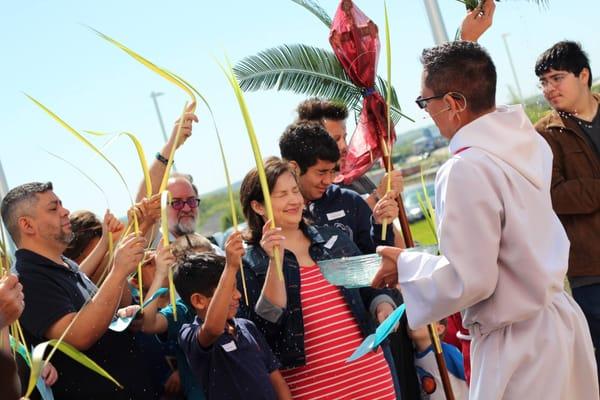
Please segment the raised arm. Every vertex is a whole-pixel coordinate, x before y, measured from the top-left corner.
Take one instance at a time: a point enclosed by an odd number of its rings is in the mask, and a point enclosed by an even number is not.
[[[180,134],[179,141],[175,144],[176,135],[179,128],[180,120],[179,118],[175,123],[170,138],[159,153],[163,160],[169,159],[168,158],[174,145],[177,150],[192,134],[192,122],[198,122],[198,118],[192,111],[195,107],[195,103],[190,103],[183,117],[183,123]],[[164,174],[166,170],[166,163],[155,157],[149,168],[149,173],[151,181],[152,193],[155,194],[158,192]],[[142,179],[135,201],[139,201],[146,196],[146,192],[145,179]]]
[[[114,243],[116,243],[124,230],[124,225],[107,209],[102,225],[102,235],[100,240],[89,255],[83,260],[79,266],[80,271],[86,274],[94,283],[98,283],[99,280],[108,264],[108,248],[109,233],[112,233]]]
[[[241,266],[241,261],[244,251],[241,232],[234,232],[228,238],[225,246],[226,254],[226,265],[213,295],[206,314],[205,320],[198,332],[198,340],[201,346],[205,348],[209,347],[222,335],[228,315],[233,296],[237,290],[236,285],[236,276]]]
[[[105,334],[119,304],[123,290],[126,286],[126,277],[134,271],[137,265],[142,259],[146,242],[144,238],[129,234],[121,243],[115,253],[114,265],[111,269],[105,281],[91,300],[77,313],[73,312],[65,315],[58,320],[45,332],[44,336],[50,339],[58,339],[72,321],[73,325],[64,340],[80,350],[87,350]]]
[[[172,255],[169,247],[160,247],[156,253],[156,270],[154,279],[148,291],[147,296],[148,297],[152,296],[157,290],[164,286],[168,275],[169,268],[172,268],[175,262],[175,257]],[[158,301],[153,301],[144,308],[142,331],[146,333],[154,334],[167,332],[168,324],[167,318],[158,312]]]
[[[462,23],[461,28],[461,32],[460,39],[468,41],[477,42],[480,37],[492,26],[495,9],[495,4],[494,0],[482,0],[479,6],[472,10],[467,12],[467,14]]]

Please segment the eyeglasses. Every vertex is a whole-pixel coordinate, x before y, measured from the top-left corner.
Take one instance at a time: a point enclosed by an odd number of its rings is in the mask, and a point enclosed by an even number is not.
[[[190,197],[192,198],[184,199],[175,199],[170,202],[171,207],[174,209],[178,211],[184,208],[186,204],[191,208],[197,208],[201,201],[199,198]]]
[[[559,73],[561,74],[556,74],[551,76],[545,77],[540,79],[538,84],[537,85],[538,88],[544,90],[551,86],[554,88],[558,87],[564,80],[569,74],[570,73]]]
[[[429,101],[434,99],[438,99],[443,97],[447,94],[443,94],[439,95],[436,95],[424,98],[421,96],[417,97],[415,101],[417,105],[418,105],[420,109],[425,109],[427,106]]]

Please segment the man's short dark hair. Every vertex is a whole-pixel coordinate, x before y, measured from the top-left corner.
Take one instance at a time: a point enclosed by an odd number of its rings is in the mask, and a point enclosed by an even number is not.
[[[582,49],[579,43],[572,41],[562,41],[557,43],[540,55],[536,61],[535,70],[536,75],[540,77],[546,73],[551,69],[559,71],[567,71],[572,73],[577,77],[585,67],[589,70],[588,88],[592,86],[592,74],[587,54]]]
[[[433,91],[435,95],[441,95],[451,92],[457,92],[465,96],[468,109],[475,114],[489,110],[495,106],[496,86],[497,76],[494,64],[488,53],[479,44],[468,41],[453,41],[431,48],[422,51],[421,62],[427,74],[425,85]]]
[[[297,108],[298,120],[319,121],[323,119],[328,119],[338,121],[345,120],[348,116],[348,110],[345,104],[336,101],[317,98],[310,98],[299,104]]]
[[[335,141],[319,123],[304,121],[299,121],[288,126],[280,138],[279,145],[282,158],[288,161],[294,161],[299,165],[302,175],[306,172],[308,168],[316,164],[318,160],[328,161],[335,163],[339,160],[340,156],[339,150]]]
[[[185,303],[191,307],[191,296],[196,293],[209,297],[213,295],[225,267],[225,257],[208,252],[204,253],[192,254],[177,261],[174,270],[173,280],[177,291]]]
[[[38,182],[31,182],[15,187],[8,192],[2,201],[0,208],[0,212],[5,225],[14,242],[19,246],[20,236],[18,225],[18,219],[24,215],[28,215],[27,211],[35,207],[38,201],[37,194],[53,190],[53,186],[51,182],[42,183]]]

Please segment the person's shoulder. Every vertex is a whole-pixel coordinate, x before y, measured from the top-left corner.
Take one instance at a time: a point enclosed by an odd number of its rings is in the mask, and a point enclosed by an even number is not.
[[[330,250],[326,253],[336,257],[347,257],[360,255],[361,251],[347,233],[336,227],[327,225],[323,226],[316,226],[312,225],[310,227],[316,235],[315,234],[311,235],[313,243],[317,240]]]
[[[555,110],[550,110],[534,124],[534,127],[537,132],[546,138],[552,136],[565,127],[562,119],[559,113]]]

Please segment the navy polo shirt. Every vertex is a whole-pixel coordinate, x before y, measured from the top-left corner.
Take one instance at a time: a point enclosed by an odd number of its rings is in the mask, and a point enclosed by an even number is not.
[[[149,378],[147,367],[143,362],[132,334],[127,331],[119,333],[108,330],[92,347],[83,352],[108,372],[126,388],[121,390],[111,382],[88,369],[60,352],[56,352],[51,361],[59,373],[59,378],[52,388],[56,399],[151,399],[156,398],[156,392]],[[44,336],[53,324],[66,315],[80,310],[89,298],[93,297],[99,289],[79,269],[77,264],[71,260],[63,258],[67,266],[58,264],[47,258],[26,249],[21,249],[16,252],[15,270],[23,287],[25,299],[25,308],[20,319],[28,345],[33,346],[49,339]]]
[[[234,336],[225,331],[210,348],[203,348],[197,338],[202,322],[197,316],[193,324],[184,324],[180,332],[179,341],[196,377],[201,383],[206,393],[208,399],[248,399],[259,400],[276,399],[276,394],[270,380],[270,373],[278,369],[279,364],[265,340],[252,321],[236,318],[230,321],[236,326]]]

